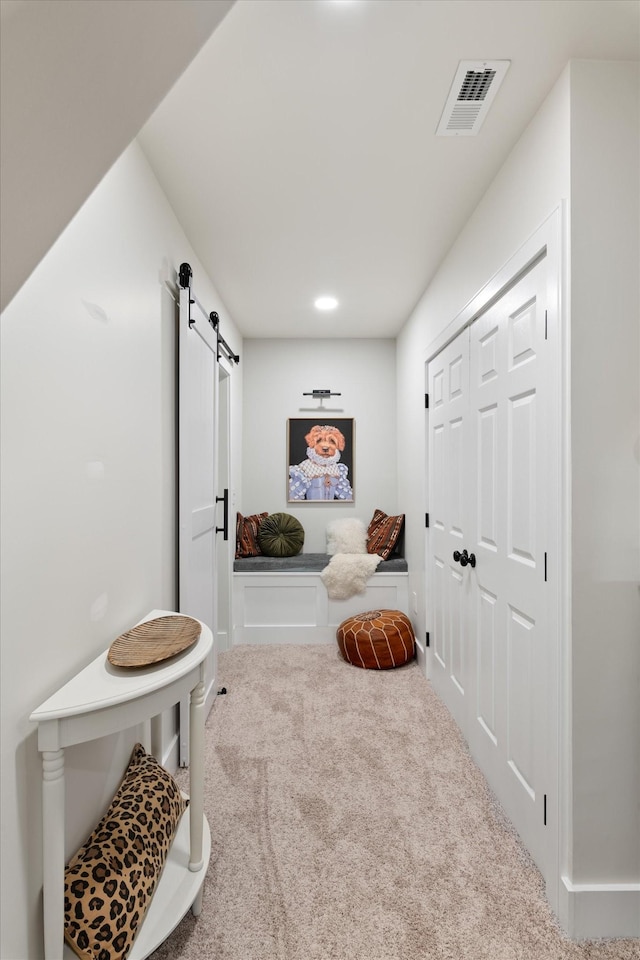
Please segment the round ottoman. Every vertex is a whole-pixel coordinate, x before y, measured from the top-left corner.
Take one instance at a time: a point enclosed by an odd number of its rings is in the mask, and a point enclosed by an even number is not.
[[[376,669],[386,669],[403,665],[414,657],[414,635],[411,623],[408,617],[400,611],[385,609],[367,612],[344,620],[338,627],[336,636],[340,652],[346,661],[358,667]]]

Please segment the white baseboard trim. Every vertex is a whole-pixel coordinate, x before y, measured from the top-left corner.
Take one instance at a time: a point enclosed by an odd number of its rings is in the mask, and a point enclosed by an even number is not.
[[[574,883],[566,876],[562,876],[562,883],[560,891],[560,919],[570,937],[575,940],[609,938],[633,938],[640,937],[640,883],[618,883],[588,884]]]
[[[233,642],[234,646],[245,644],[284,644],[288,643],[297,644],[335,643],[336,637],[336,626],[308,625],[293,626],[287,625],[251,625],[249,626],[238,626],[234,629]]]

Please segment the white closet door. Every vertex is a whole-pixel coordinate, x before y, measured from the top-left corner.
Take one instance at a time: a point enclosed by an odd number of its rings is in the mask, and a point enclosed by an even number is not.
[[[548,534],[547,501],[551,466],[549,388],[549,345],[545,338],[547,264],[545,258],[512,284],[493,305],[429,362],[429,613],[431,643],[428,669],[435,689],[453,713],[489,783],[545,876],[554,860],[550,852],[550,833],[545,826],[547,783],[556,779],[546,774],[553,761],[546,750],[550,741],[548,698],[549,656],[545,556]]]
[[[471,538],[468,550],[476,555],[476,567],[468,574],[473,583],[473,601],[470,607],[470,668],[474,678],[468,733],[471,749],[509,816],[541,869],[545,866],[546,715],[548,642],[545,558],[548,536],[546,501],[549,487],[547,398],[549,394],[545,352],[546,262],[543,258],[470,327],[470,375],[471,439],[466,466],[473,480]]]
[[[462,551],[469,538],[469,514],[468,505],[470,489],[465,460],[469,442],[469,359],[468,332],[464,332],[429,363],[429,504],[431,537],[430,574],[430,595],[432,631],[432,651],[431,676],[434,687],[464,730],[466,724],[468,677],[467,611],[470,597],[470,583],[463,570],[453,559],[453,551]]]

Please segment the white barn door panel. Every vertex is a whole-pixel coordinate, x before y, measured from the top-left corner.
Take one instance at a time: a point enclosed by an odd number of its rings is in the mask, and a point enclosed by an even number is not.
[[[213,702],[217,669],[216,617],[215,611],[217,505],[216,500],[217,465],[216,460],[216,439],[218,384],[217,335],[203,311],[191,299],[189,287],[180,289],[179,353],[179,611],[205,622],[213,633],[214,643],[206,665],[205,695],[208,702]],[[185,766],[188,756],[188,706],[185,701],[180,708],[180,763]]]
[[[556,785],[557,752],[548,745],[557,741],[555,693],[549,689],[552,657],[546,560],[551,537],[549,499],[553,495],[555,416],[551,378],[554,344],[547,338],[548,259],[543,256],[428,363],[429,571],[430,674],[435,690],[451,710],[484,774],[547,880],[557,868],[557,825],[547,827],[547,802]]]
[[[218,516],[216,548],[215,621],[215,643],[218,651],[231,649],[232,634],[231,623],[232,599],[232,575],[235,550],[235,526],[230,519],[233,515],[231,499],[230,428],[231,367],[221,356],[218,361],[218,398],[216,406],[217,412],[217,486]]]

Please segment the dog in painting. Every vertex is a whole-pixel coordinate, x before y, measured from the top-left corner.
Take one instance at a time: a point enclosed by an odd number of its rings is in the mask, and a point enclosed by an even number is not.
[[[289,467],[289,500],[353,500],[353,491],[348,479],[348,467],[340,462],[341,452],[345,450],[346,440],[341,431],[333,425],[314,425],[305,437],[307,445],[307,458],[300,463]]]

